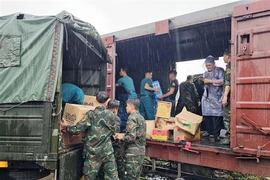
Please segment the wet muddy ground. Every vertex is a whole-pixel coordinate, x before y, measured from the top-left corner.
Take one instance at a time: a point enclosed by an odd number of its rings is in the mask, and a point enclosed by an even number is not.
[[[216,179],[237,180],[269,180],[270,178],[261,177],[244,174],[236,172],[226,171],[209,168],[207,168],[199,166],[192,166],[186,167],[182,166],[182,171],[184,168],[184,172],[182,172],[182,178],[179,178],[179,180],[212,180]],[[141,180],[175,180],[177,177],[177,164],[173,162],[169,162],[162,160],[157,160],[157,168],[155,172],[152,172],[151,165],[151,161],[149,157],[145,157],[144,164],[143,172]]]

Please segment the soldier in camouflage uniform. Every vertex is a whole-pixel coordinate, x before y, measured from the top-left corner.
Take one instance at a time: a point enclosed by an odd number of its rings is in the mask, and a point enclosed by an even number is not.
[[[107,92],[99,92],[96,97],[97,101],[102,104],[104,104],[104,106],[100,106],[95,108],[95,110],[91,110],[87,113],[87,117],[85,121],[77,123],[76,125],[67,126],[66,122],[61,123],[61,130],[64,134],[65,132],[75,135],[86,131],[86,136],[84,142],[84,148],[86,153],[85,155],[85,159],[83,171],[84,177],[87,180],[95,180],[98,172],[101,166],[104,166],[105,179],[118,180],[118,176],[111,139],[111,136],[115,134],[116,129],[114,122],[115,115],[110,111],[105,109],[105,103],[109,99]]]
[[[115,140],[112,135],[111,139],[112,143],[112,145],[114,150],[114,154],[117,166],[118,174],[120,180],[124,180],[125,175],[125,171],[123,155],[121,149],[120,143],[119,140]],[[108,102],[107,109],[114,113],[114,123],[116,126],[116,133],[120,133],[120,125],[121,121],[119,117],[117,115],[120,104],[120,102],[116,100],[111,100]],[[100,180],[104,180],[104,173],[103,168],[104,168],[103,166],[100,170],[98,178]]]
[[[180,86],[180,94],[177,105],[176,110],[176,114],[179,114],[182,110],[185,106],[187,110],[191,112],[196,113],[196,110],[199,105],[200,107],[200,102],[199,95],[195,86],[193,83],[193,77],[191,75],[187,76],[187,81],[181,83]]]
[[[127,122],[126,133],[124,134],[116,134],[116,139],[120,139],[124,142],[126,163],[125,168],[125,169],[127,173],[125,180],[139,180],[141,174],[145,152],[146,129],[145,120],[140,114],[138,110],[140,103],[139,99],[129,99],[127,102],[127,108],[126,106],[127,113],[131,114],[130,115]]]
[[[224,80],[224,92],[222,101],[224,113],[224,124],[227,131],[226,134],[226,136],[223,142],[220,143],[224,145],[229,145],[230,143],[230,83],[231,65],[231,54],[229,50],[228,50],[224,52],[224,56],[223,57],[224,61],[227,65],[226,66],[226,70]]]

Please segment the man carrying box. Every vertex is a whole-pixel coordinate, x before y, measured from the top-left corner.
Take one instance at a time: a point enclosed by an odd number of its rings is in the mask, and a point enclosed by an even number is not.
[[[171,117],[175,117],[175,98],[178,91],[179,85],[177,78],[176,80],[177,72],[178,71],[172,70],[170,71],[169,72],[170,86],[167,93],[162,96],[159,97],[159,99],[164,99],[164,101],[170,102],[172,103],[171,116]]]
[[[159,91],[158,88],[153,88],[152,75],[152,70],[151,72],[150,70],[145,73],[145,78],[141,81],[140,90],[140,108],[139,110],[141,114],[145,119],[149,120],[153,120],[155,119],[154,100],[154,93],[152,92],[157,92]]]
[[[63,83],[65,84],[62,84],[62,105],[63,111],[66,103],[75,104],[83,104],[84,98],[84,93],[80,88],[75,85],[67,83]]]
[[[119,177],[120,180],[124,180],[125,175],[125,171],[123,155],[122,156],[121,148],[119,140],[113,138],[113,136],[111,137],[112,145],[114,150],[114,154],[117,166],[118,173]],[[121,121],[119,117],[117,115],[120,104],[120,102],[116,100],[111,100],[108,102],[107,109],[112,112],[113,112],[114,116],[114,122],[116,126],[116,133],[120,133],[120,125]],[[102,180],[104,179],[103,166],[100,170],[98,179]]]
[[[79,134],[85,131],[86,135],[84,142],[84,147],[85,159],[83,171],[84,176],[86,180],[96,180],[97,174],[101,166],[105,167],[104,168],[105,177],[109,177],[107,179],[118,180],[118,175],[114,156],[114,152],[111,140],[111,136],[115,134],[116,129],[114,121],[115,115],[110,111],[105,109],[105,104],[109,98],[107,92],[102,91],[97,94],[96,98],[99,103],[103,104],[103,106],[99,106],[92,110],[87,113],[87,117],[85,121],[79,121],[76,125],[72,125],[68,126],[65,120],[61,125],[61,130],[64,134],[66,132],[73,135]]]

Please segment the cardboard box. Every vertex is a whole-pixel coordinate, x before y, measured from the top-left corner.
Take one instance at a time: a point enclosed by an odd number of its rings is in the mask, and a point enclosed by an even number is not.
[[[195,134],[196,135],[193,135],[185,131],[178,127],[177,126],[174,130],[174,141],[179,142],[180,140],[184,140],[186,141],[193,142],[200,141],[200,129],[198,129]]]
[[[90,106],[79,105],[73,104],[68,104],[68,102],[65,106],[64,113],[62,118],[69,124],[67,125],[74,125],[78,123],[80,121],[84,121],[86,118],[86,113],[90,110],[92,110],[96,107]],[[65,147],[78,144],[81,143],[82,138],[86,135],[84,133],[77,135],[70,135],[67,133],[62,133],[62,142],[64,147]]]
[[[170,102],[162,101],[158,101],[157,111],[156,116],[159,117],[165,118],[169,118],[171,117],[170,113],[171,115],[172,103]]]
[[[98,106],[102,106],[102,103],[101,105],[98,101],[97,103],[96,96],[90,96],[86,95],[85,94],[84,99],[83,105],[97,107]]]
[[[145,120],[146,126],[146,139],[151,139],[152,137],[153,130],[155,127],[155,121],[153,120]]]
[[[169,130],[165,129],[159,129],[155,128],[154,130],[153,128],[153,134],[152,132],[153,136],[152,134],[152,139],[157,140],[163,140],[165,141],[169,139]]]
[[[200,116],[198,115],[187,111],[185,107],[180,114],[176,115],[176,126],[178,126],[180,128],[193,135],[195,135],[199,126],[202,121],[202,116]]]
[[[162,129],[166,129],[173,130],[176,126],[175,124],[176,118],[172,117],[168,119],[169,118],[156,117],[156,122],[155,120],[156,124],[156,128]]]
[[[153,84],[153,88],[158,88],[159,90],[159,92],[154,92],[158,95],[156,96],[162,96],[163,95],[161,87],[159,81],[153,81],[152,86]]]
[[[80,121],[84,121],[86,117],[87,116],[85,116],[88,111],[96,109],[94,108],[96,107],[82,105],[72,104],[68,104],[68,102],[65,106],[64,113],[62,118],[65,120],[70,124],[68,125],[73,125],[78,123]]]

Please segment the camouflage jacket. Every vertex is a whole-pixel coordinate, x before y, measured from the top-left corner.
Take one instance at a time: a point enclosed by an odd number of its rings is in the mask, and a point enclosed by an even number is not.
[[[226,86],[230,86],[231,82],[230,84],[231,80],[231,76],[230,78],[231,70],[231,63],[229,62],[226,66],[226,68],[224,80],[224,88]]]
[[[231,84],[231,63],[229,62],[226,66],[225,74],[224,79],[224,91],[226,86],[230,86]],[[228,102],[230,99],[230,92],[228,95]]]
[[[123,138],[125,150],[125,155],[128,156],[132,156],[145,155],[145,148],[146,134],[146,130],[145,119],[138,113],[140,112],[136,112],[129,115],[127,122],[126,131],[124,138]]]
[[[113,122],[115,126],[115,133],[120,133],[120,126],[121,122],[120,118],[116,115],[115,114],[113,120],[115,121]],[[112,135],[111,139],[113,147],[120,147],[120,145],[119,140],[115,140]]]
[[[187,81],[180,83],[180,95],[178,101],[179,103],[183,103],[187,104],[191,103],[192,104],[198,104],[199,100],[200,102],[199,95],[196,88],[194,84]]]
[[[114,135],[116,130],[114,121],[115,115],[110,111],[105,109],[104,107],[100,106],[101,107],[96,107],[95,110],[91,110],[88,112],[86,120],[82,122],[77,123],[76,125],[68,126],[66,131],[70,134],[78,134],[85,131],[86,135],[84,141],[84,152],[86,156],[86,158],[89,157],[93,157],[95,156],[101,158],[105,157],[109,155],[113,154],[113,150],[111,140],[111,136]]]

